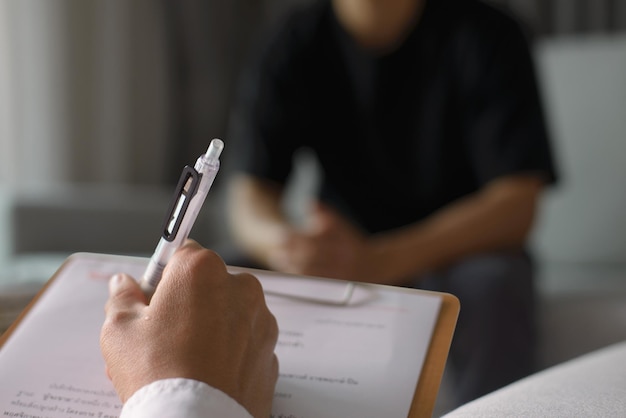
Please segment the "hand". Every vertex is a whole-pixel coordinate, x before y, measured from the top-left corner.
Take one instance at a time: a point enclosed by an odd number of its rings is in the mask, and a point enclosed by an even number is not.
[[[303,230],[293,230],[286,234],[281,244],[269,257],[270,268],[281,271],[296,274],[319,276],[360,281],[376,281],[376,263],[372,258],[372,253],[366,236],[338,213],[327,206],[317,202],[312,209],[308,227]]]
[[[180,377],[202,381],[226,393],[242,405],[255,417],[269,417],[278,371],[278,363],[274,352],[278,331],[275,319],[266,306],[260,283],[250,274],[229,275],[224,264],[217,254],[189,241],[175,253],[168,265],[149,305],[136,281],[129,276],[121,274],[113,277],[110,283],[110,297],[105,307],[106,318],[102,328],[100,342],[109,377],[123,402],[144,385],[160,379]]]

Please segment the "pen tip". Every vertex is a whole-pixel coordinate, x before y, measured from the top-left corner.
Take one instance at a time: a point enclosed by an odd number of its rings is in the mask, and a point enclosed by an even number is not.
[[[218,159],[224,147],[224,142],[220,139],[216,138],[211,141],[211,142],[208,148],[206,155],[207,158],[212,159]]]

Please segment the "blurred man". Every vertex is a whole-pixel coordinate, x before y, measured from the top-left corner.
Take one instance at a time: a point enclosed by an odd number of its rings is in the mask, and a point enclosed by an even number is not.
[[[449,360],[456,377],[457,403],[463,403],[532,372],[533,324],[532,264],[524,248],[535,217],[536,203],[545,185],[554,181],[555,174],[532,63],[525,37],[516,21],[499,11],[476,0],[320,0],[292,13],[271,37],[243,79],[240,99],[234,114],[231,136],[238,169],[231,186],[231,220],[238,244],[261,267],[293,273],[439,290],[455,294],[461,300],[461,313]],[[293,154],[303,147],[314,151],[322,171],[320,199],[313,204],[305,226],[292,225],[282,209],[283,189],[291,172]]]

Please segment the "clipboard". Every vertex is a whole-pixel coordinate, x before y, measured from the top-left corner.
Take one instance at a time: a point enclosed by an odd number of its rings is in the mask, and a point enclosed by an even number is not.
[[[295,303],[327,304],[337,306],[348,303],[354,297],[357,286],[371,292],[387,292],[430,295],[440,299],[439,309],[423,363],[412,398],[408,414],[408,418],[430,417],[433,411],[454,331],[460,307],[458,299],[452,295],[445,293],[399,288],[392,289],[388,286],[378,285],[363,285],[337,280],[298,276],[229,266],[229,271],[234,273],[245,271],[252,273],[258,277],[269,274],[273,277],[286,280],[312,281],[316,283],[343,288],[341,292],[332,292],[325,294],[330,297],[309,301],[299,295],[286,293],[276,296],[291,300]],[[26,319],[50,292],[51,288],[70,263],[75,259],[89,260],[95,263],[111,261],[137,264],[137,269],[142,269],[147,262],[146,258],[84,253],[78,253],[69,257],[52,277],[42,288],[7,331],[0,336],[0,371],[2,371],[2,352],[4,345],[9,343],[12,337],[17,335],[22,325],[27,322]],[[18,389],[9,387],[7,383],[0,382],[0,394],[6,389]],[[104,275],[93,280],[106,280],[108,276]],[[0,402],[0,414],[3,406]],[[4,389],[1,385],[7,385]]]

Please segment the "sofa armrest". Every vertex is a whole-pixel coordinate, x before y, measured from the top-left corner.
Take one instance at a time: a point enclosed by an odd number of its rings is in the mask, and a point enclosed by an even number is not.
[[[447,418],[476,417],[564,417],[583,416],[622,417],[626,416],[626,341],[593,352],[535,374],[462,406],[444,416]]]

